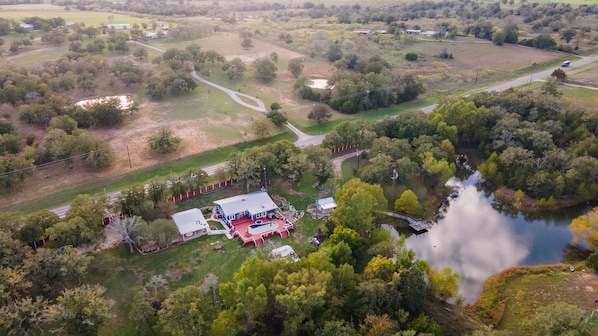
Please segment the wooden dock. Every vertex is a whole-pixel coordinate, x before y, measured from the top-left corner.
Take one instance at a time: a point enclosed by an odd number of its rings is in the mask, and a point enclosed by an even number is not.
[[[380,212],[388,216],[398,218],[406,221],[409,223],[409,227],[417,234],[423,233],[428,231],[432,227],[432,223],[424,220],[415,218],[410,216],[406,214],[388,211],[382,211]]]

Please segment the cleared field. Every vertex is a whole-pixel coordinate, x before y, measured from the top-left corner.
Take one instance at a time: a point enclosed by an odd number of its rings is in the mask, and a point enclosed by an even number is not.
[[[595,297],[595,292],[598,288],[598,276],[590,271],[577,271],[573,272],[549,272],[541,274],[528,274],[515,277],[507,282],[503,293],[506,305],[504,314],[499,329],[511,331],[515,334],[521,330],[521,323],[533,315],[539,307],[545,306],[557,302],[564,302],[575,305],[589,313],[596,308]]]
[[[567,71],[567,80],[574,83],[578,84],[591,86],[598,87],[598,64],[594,63],[580,68],[572,69]]]
[[[48,4],[33,4],[29,5],[12,5],[0,6],[0,17],[17,21],[17,22],[25,18],[35,16],[46,19],[52,18],[61,17],[67,22],[84,23],[88,26],[98,26],[101,24],[111,24],[128,23],[132,25],[136,23],[140,24],[144,22],[151,23],[151,19],[116,13],[92,11],[65,10],[64,7],[56,6]]]

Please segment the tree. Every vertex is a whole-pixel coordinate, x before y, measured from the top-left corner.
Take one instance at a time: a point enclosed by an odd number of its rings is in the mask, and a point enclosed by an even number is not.
[[[342,59],[343,55],[341,47],[338,43],[332,43],[333,44],[330,44],[327,53],[326,51],[326,56],[329,61],[332,62]]]
[[[300,183],[305,173],[309,169],[309,164],[307,160],[307,155],[304,153],[297,153],[299,154],[294,154],[289,157],[287,163],[283,164],[283,167],[287,174],[287,178],[292,182],[296,182],[299,187]]]
[[[438,273],[435,268],[431,267],[428,273],[430,284],[430,288],[433,293],[437,295],[443,300],[445,300],[454,297],[458,294],[459,287],[459,283],[461,278],[458,273],[453,273],[452,269],[446,267],[439,271]]]
[[[346,183],[335,193],[335,199],[337,206],[332,215],[339,224],[355,230],[360,233],[361,237],[366,237],[368,233],[373,227],[374,213],[378,210],[382,210],[387,208],[388,201],[385,197],[381,185],[372,185],[365,183],[355,177]]]
[[[502,46],[505,42],[506,35],[505,32],[501,31],[494,33],[492,39],[493,43],[498,46]]]
[[[360,334],[364,336],[388,336],[395,335],[400,330],[398,322],[390,318],[389,314],[384,314],[382,315],[367,315],[364,320],[363,324],[360,325]]]
[[[205,334],[209,327],[202,309],[203,304],[202,300],[203,294],[199,288],[195,286],[186,286],[175,291],[162,303],[162,307],[158,313],[159,317],[159,322],[164,331],[173,335],[181,336],[185,335],[196,336],[201,336]]]
[[[0,156],[0,188],[10,191],[14,190],[14,188],[19,187],[24,181],[26,177],[31,175],[35,172],[34,159],[28,159],[12,154],[8,154],[6,155]]]
[[[298,57],[300,58],[296,58],[289,60],[288,65],[288,69],[295,78],[298,78],[301,73],[302,72],[304,67],[303,58]]]
[[[43,331],[42,327],[47,323],[46,312],[48,308],[48,301],[39,295],[34,299],[27,297],[15,300],[7,304],[0,307],[0,333],[9,336],[17,336],[34,334],[35,335],[39,334],[43,335]]]
[[[327,105],[321,104],[316,104],[318,105],[314,105],[312,109],[308,115],[308,119],[313,120],[318,124],[322,124],[327,122],[330,118],[332,115],[332,113]]]
[[[117,97],[100,102],[96,103],[90,108],[95,121],[97,126],[110,126],[117,125],[122,123],[124,119],[124,111],[120,107],[120,101]]]
[[[56,241],[61,246],[69,245],[77,247],[79,246],[96,242],[101,238],[100,234],[89,227],[83,218],[76,216],[78,217],[70,217],[66,220],[55,224],[46,230],[46,235],[51,239]]]
[[[213,307],[215,304],[216,297],[216,293],[218,289],[218,278],[215,274],[209,273],[205,278],[202,284],[201,288],[202,292],[206,293],[211,295],[211,301]]]
[[[561,35],[561,39],[565,40],[568,44],[577,34],[577,32],[575,29],[571,28],[564,30]]]
[[[222,70],[225,71],[228,76],[231,80],[235,79],[239,79],[243,78],[244,73],[246,69],[245,65],[241,59],[237,57],[226,63],[222,66]]]
[[[180,137],[176,137],[171,129],[167,127],[161,127],[158,133],[153,135],[148,138],[148,144],[151,150],[163,154],[177,151],[180,144],[182,140]]]
[[[54,117],[50,120],[48,128],[53,129],[60,129],[66,132],[66,134],[72,134],[72,133],[76,128],[77,130],[77,121],[67,115],[61,115],[63,116],[58,116]]]
[[[69,209],[66,214],[66,220],[76,217],[81,217],[89,228],[98,233],[103,237],[104,233],[103,227],[106,214],[111,207],[107,196],[92,197],[86,194],[79,194],[71,204]]]
[[[269,118],[258,118],[253,121],[252,126],[252,131],[257,140],[261,140],[267,138],[271,135],[271,133],[275,126]]]
[[[507,43],[513,44],[517,44],[519,35],[519,30],[517,24],[508,24],[503,30],[503,31],[505,35],[504,42]]]
[[[535,48],[542,49],[552,49],[556,46],[556,42],[550,35],[544,34],[540,34],[542,35],[539,35],[533,39],[533,45]]]
[[[130,307],[128,317],[129,321],[133,322],[134,328],[137,335],[149,335],[153,334],[153,328],[157,321],[156,313],[155,309],[151,306],[146,294],[144,291],[140,290],[136,292]]]
[[[136,58],[142,59],[147,58],[148,54],[148,53],[147,49],[143,48],[144,47],[139,47],[134,51],[133,56],[138,57]]]
[[[411,190],[407,188],[395,202],[394,206],[396,211],[402,212],[411,215],[417,215],[421,210],[417,195]]]
[[[419,58],[418,57],[417,53],[411,52],[410,52],[405,55],[405,59],[408,61],[415,61]]]
[[[19,239],[29,244],[31,244],[37,249],[37,242],[45,239],[45,230],[52,226],[60,221],[59,217],[54,213],[47,210],[42,210],[29,214],[26,219],[24,224],[19,230]]]
[[[122,235],[123,241],[129,245],[130,253],[133,253],[133,245],[139,245],[140,240],[144,238],[136,233],[141,230],[141,228],[144,224],[143,220],[140,216],[135,216],[120,218],[122,217],[118,216],[114,219],[114,223],[119,230]],[[132,238],[135,237],[135,239]]]
[[[557,68],[552,72],[551,77],[555,77],[559,83],[564,83],[566,80],[567,75],[566,74],[561,68]]]
[[[593,210],[586,214],[575,218],[569,226],[570,231],[573,235],[573,244],[579,244],[582,240],[589,246],[587,247],[595,251],[598,249],[598,207],[594,207]]]
[[[318,146],[310,146],[305,147],[304,152],[307,156],[307,160],[310,166],[310,170],[317,178],[320,186],[324,185],[328,179],[334,176],[334,169],[332,164],[331,155],[331,151],[325,148]]]
[[[84,285],[84,286],[64,291],[62,295],[57,298],[57,303],[49,307],[48,316],[50,322],[57,328],[55,329],[65,335],[74,336],[80,335],[82,336],[97,335],[100,328],[104,323],[114,317],[110,309],[115,302],[103,298],[106,289],[98,285]]]
[[[227,162],[227,166],[233,178],[243,182],[245,184],[247,192],[249,192],[249,185],[259,185],[261,178],[261,173],[260,168],[256,161],[252,158],[247,155],[243,152],[237,152],[230,155]]]
[[[284,125],[287,121],[288,120],[284,114],[284,113],[277,110],[273,110],[273,111],[267,113],[267,117],[275,126],[280,127]]]
[[[259,80],[264,83],[269,83],[276,78],[276,74],[277,68],[275,64],[271,60],[267,58],[258,58],[252,62],[252,66],[254,70],[254,76]]]
[[[244,38],[241,44],[242,48],[245,49],[251,49],[253,47],[253,43],[251,39],[249,37],[245,37],[247,38]]]
[[[558,302],[549,305],[540,307],[536,315],[524,323],[524,329],[528,335],[535,336],[543,336],[548,335],[552,336],[563,335],[571,335],[588,336],[595,335],[598,330],[598,324],[595,319],[586,319],[589,314],[581,310],[577,306],[562,302]]]

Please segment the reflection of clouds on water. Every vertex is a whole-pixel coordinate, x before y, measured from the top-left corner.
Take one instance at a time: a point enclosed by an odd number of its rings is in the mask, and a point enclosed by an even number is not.
[[[407,247],[415,251],[417,258],[426,260],[438,269],[449,267],[462,276],[460,295],[469,303],[474,302],[479,294],[484,281],[490,276],[508,267],[523,263],[529,253],[529,248],[533,240],[533,234],[520,233],[516,235],[512,232],[507,218],[494,210],[488,200],[475,188],[475,181],[479,181],[479,176],[473,176],[461,184],[459,197],[451,201],[447,215],[427,233],[407,239]]]

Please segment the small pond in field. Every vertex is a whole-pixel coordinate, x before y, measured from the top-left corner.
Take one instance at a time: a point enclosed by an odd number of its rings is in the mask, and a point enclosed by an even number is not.
[[[311,79],[312,83],[309,87],[311,88],[322,89],[326,89],[328,84],[328,80],[326,79]]]
[[[74,104],[82,107],[91,106],[98,103],[103,103],[108,101],[111,99],[119,99],[119,108],[123,109],[127,109],[131,107],[133,103],[132,97],[129,95],[121,95],[117,96],[110,96],[98,97],[89,99],[81,100]]]
[[[438,269],[448,267],[461,275],[461,284],[459,294],[464,298],[466,303],[474,303],[481,292],[483,284],[488,277],[509,267],[519,265],[532,265],[556,263],[561,262],[572,238],[568,226],[574,218],[590,210],[590,206],[577,207],[554,212],[540,214],[533,217],[525,216],[498,202],[491,191],[485,191],[481,184],[481,175],[476,172],[462,179],[454,178],[447,183],[458,191],[458,197],[449,199],[448,203],[439,211],[439,218],[428,232],[418,235],[412,235],[407,238],[406,245],[416,253],[417,258],[425,260]],[[394,228],[385,225],[396,235]]]

